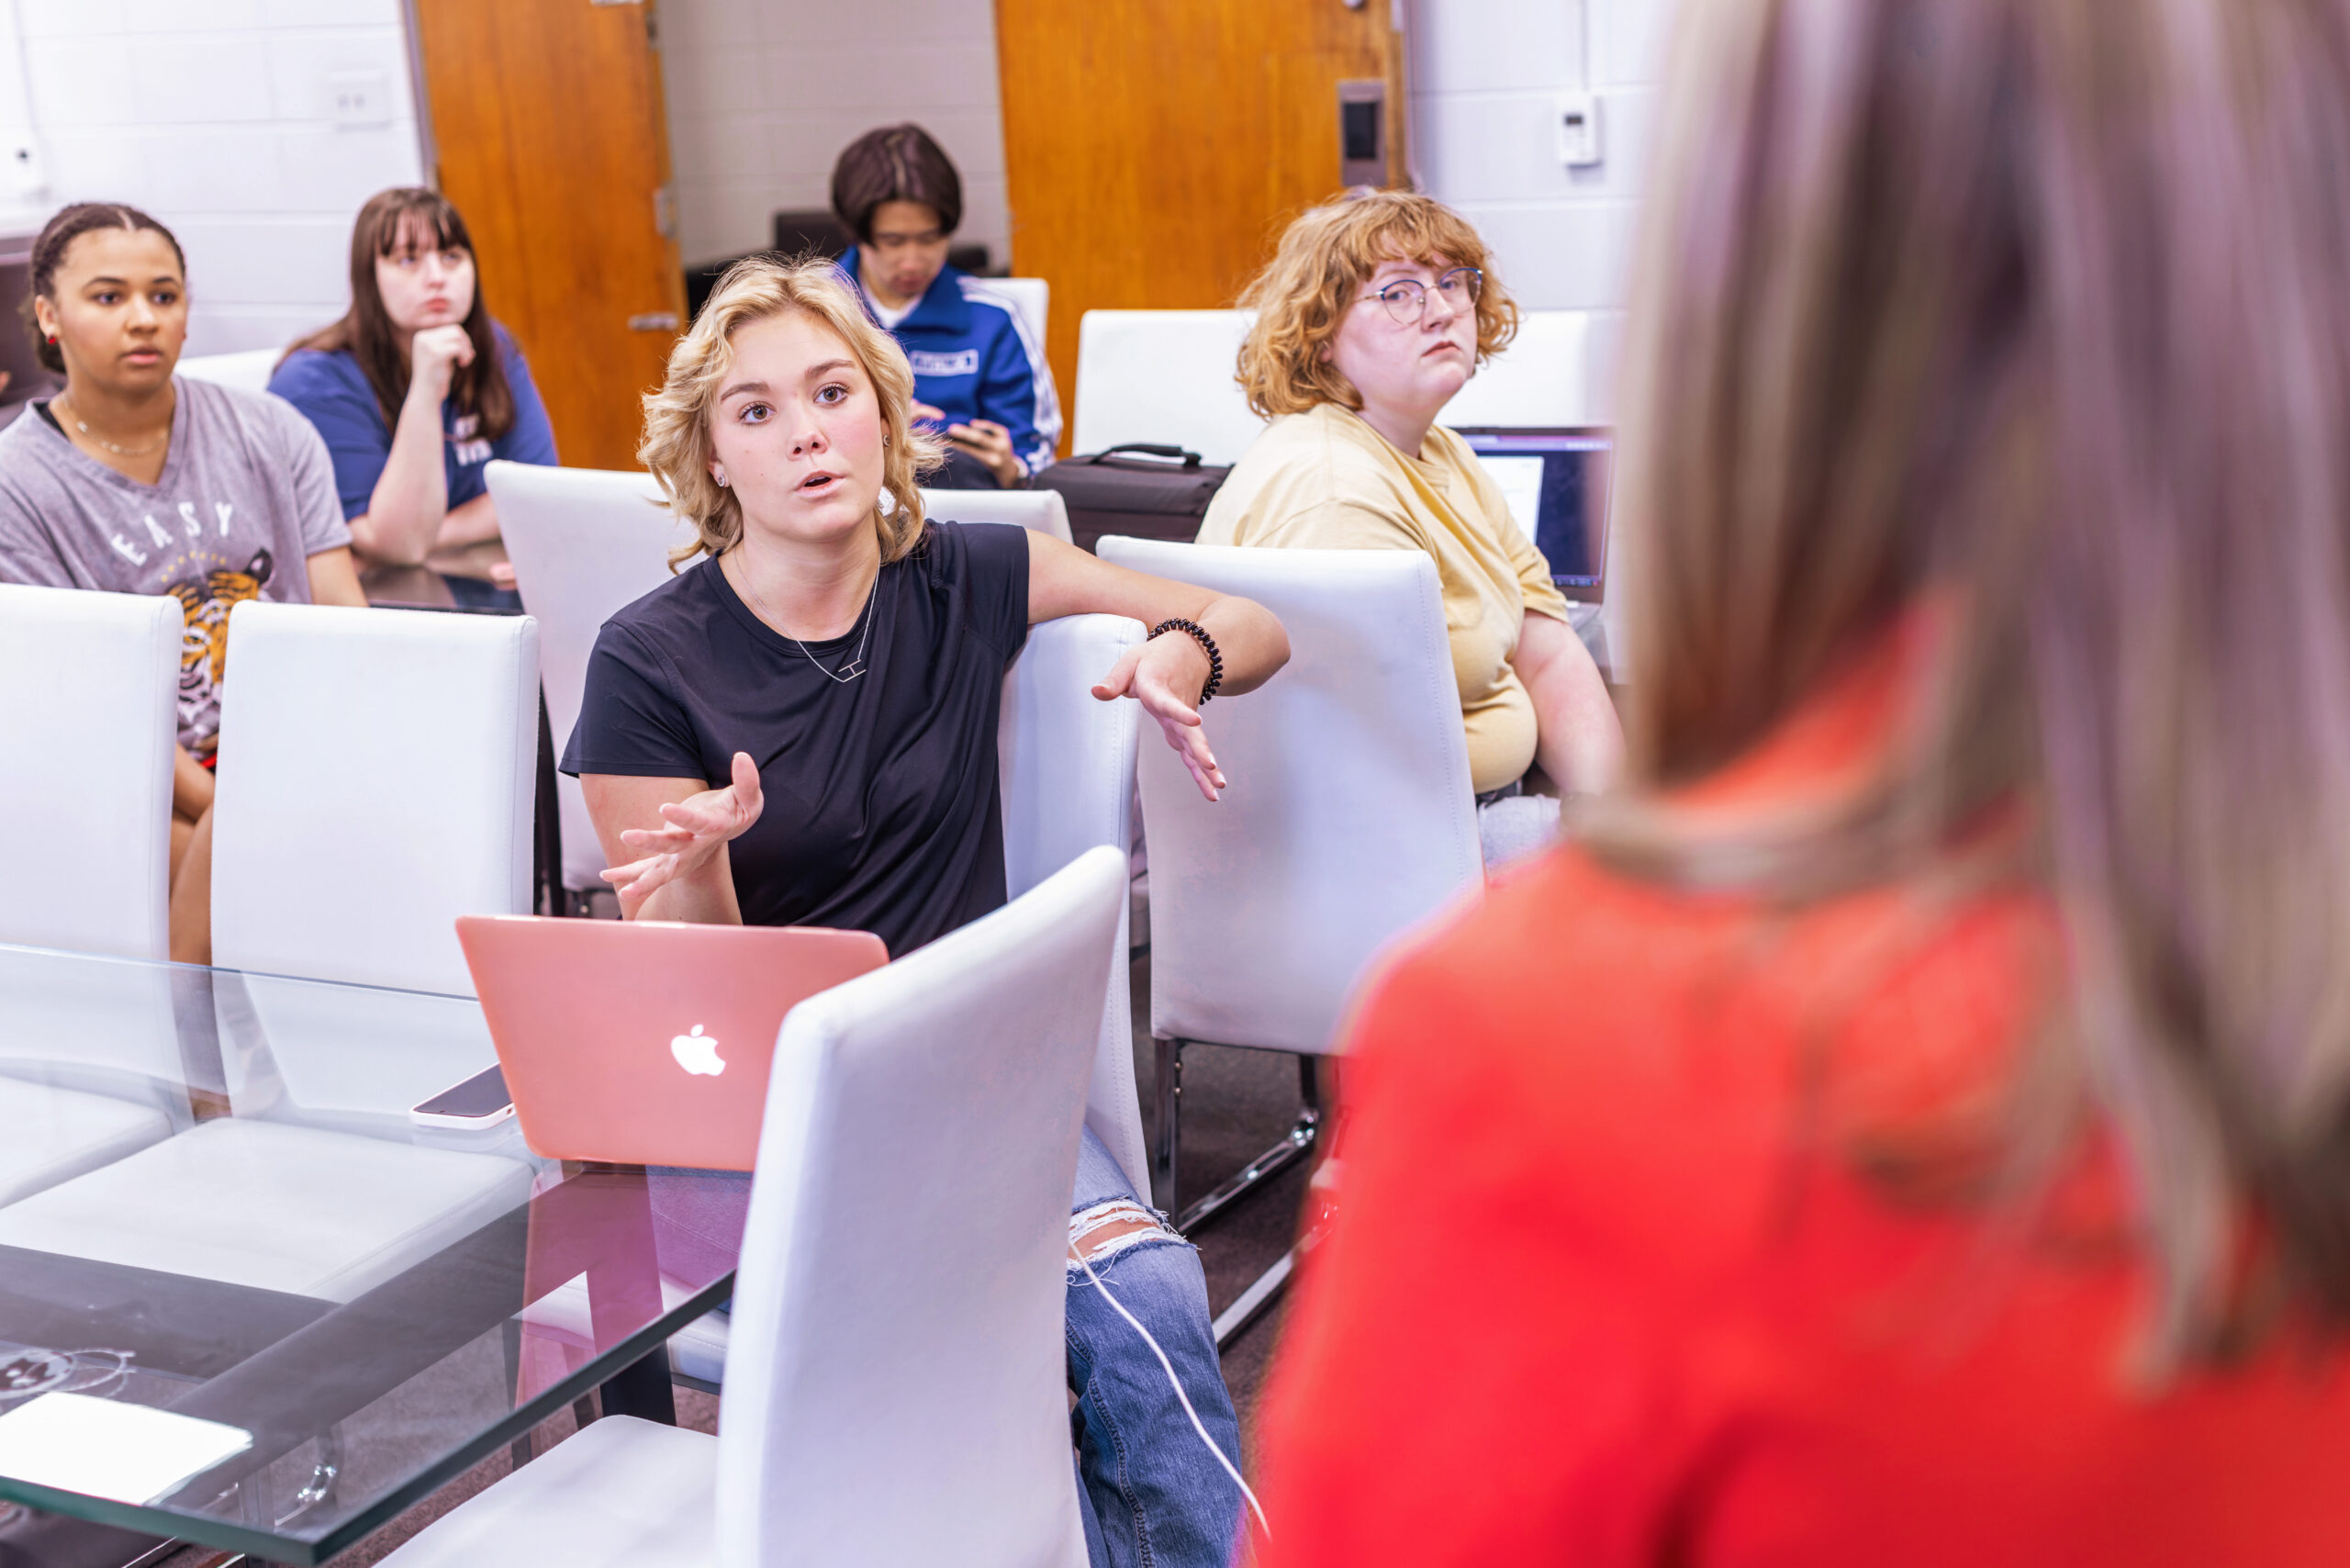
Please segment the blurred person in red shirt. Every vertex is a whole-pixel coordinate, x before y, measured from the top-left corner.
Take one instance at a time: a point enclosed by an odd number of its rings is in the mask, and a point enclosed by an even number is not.
[[[1265,1568],[1316,1564],[2342,1565],[2350,1551],[2350,4],[2323,0],[1688,0],[1669,87],[1628,355],[1622,521],[1637,615],[1629,691],[1634,783],[1575,813],[1571,838],[1407,950],[1371,987],[1353,1023],[1340,1199],[1287,1325],[1260,1434]]]

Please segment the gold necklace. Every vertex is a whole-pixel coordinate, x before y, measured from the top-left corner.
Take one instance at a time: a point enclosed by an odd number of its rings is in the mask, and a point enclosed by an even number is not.
[[[167,423],[161,437],[144,446],[135,447],[116,443],[97,434],[71,409],[62,409],[64,417],[71,420],[74,427],[82,435],[113,454],[123,456],[141,456],[151,454],[167,445],[170,438],[170,427]],[[61,412],[60,406],[64,403],[66,394],[61,392],[50,403],[51,413]]]

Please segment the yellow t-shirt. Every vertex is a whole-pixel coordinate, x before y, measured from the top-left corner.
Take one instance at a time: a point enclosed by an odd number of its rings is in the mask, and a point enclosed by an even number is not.
[[[1534,759],[1538,727],[1532,702],[1512,663],[1527,610],[1567,621],[1568,608],[1539,550],[1510,517],[1502,492],[1457,434],[1432,427],[1417,459],[1402,454],[1356,414],[1334,403],[1306,412],[1277,418],[1248,449],[1210,504],[1198,540],[1200,543],[1275,547],[1423,550],[1436,561],[1475,790],[1482,793],[1519,778]]]

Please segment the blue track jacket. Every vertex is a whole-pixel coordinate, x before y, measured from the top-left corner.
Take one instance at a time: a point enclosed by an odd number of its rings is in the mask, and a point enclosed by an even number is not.
[[[914,372],[917,398],[943,410],[950,425],[982,417],[1008,429],[1014,452],[1032,474],[1052,464],[1062,423],[1055,385],[1040,342],[1033,340],[1015,308],[990,289],[990,281],[947,266],[893,331]],[[857,249],[851,247],[837,263],[870,309],[872,302],[863,289]]]

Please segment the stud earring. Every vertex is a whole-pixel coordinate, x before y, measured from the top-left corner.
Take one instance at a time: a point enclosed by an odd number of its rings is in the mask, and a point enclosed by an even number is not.
[[[715,472],[713,476],[717,484],[722,487],[728,487],[729,482],[723,470],[720,469]]]

